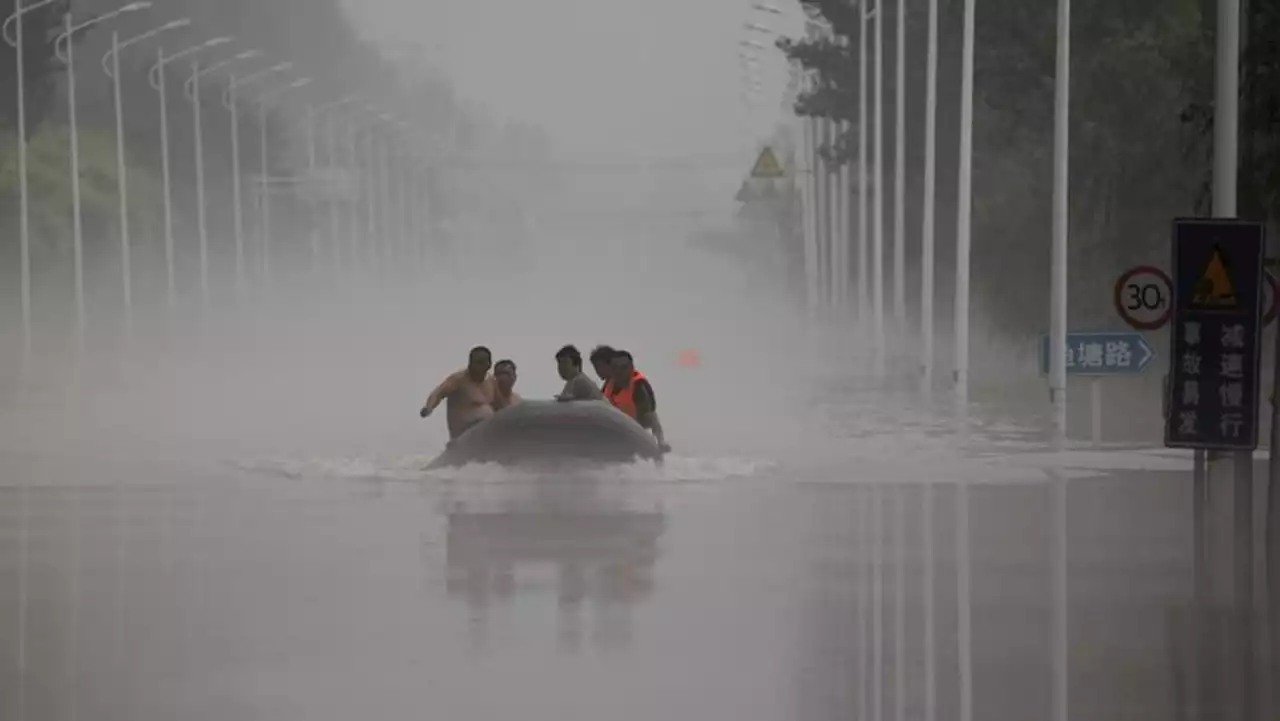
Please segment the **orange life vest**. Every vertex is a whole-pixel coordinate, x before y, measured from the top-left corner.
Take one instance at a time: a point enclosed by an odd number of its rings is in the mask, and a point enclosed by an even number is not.
[[[613,406],[622,411],[635,420],[638,414],[634,398],[634,390],[637,382],[645,380],[645,376],[636,370],[632,370],[630,384],[625,388],[615,391],[611,380],[606,382],[603,391],[604,396]]]

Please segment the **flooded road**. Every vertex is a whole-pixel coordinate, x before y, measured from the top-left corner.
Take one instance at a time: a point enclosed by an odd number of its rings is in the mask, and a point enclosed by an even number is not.
[[[480,468],[413,480],[236,469],[224,464],[190,469],[12,454],[0,503],[0,682],[3,719],[387,719],[443,715],[456,719],[772,719],[924,718],[930,695],[937,719],[957,719],[962,668],[971,675],[974,718],[1013,720],[1048,716],[1051,672],[1051,488],[1033,465],[996,462],[984,484],[981,463],[870,465],[840,475],[746,466],[697,475],[692,464],[551,477]],[[1178,609],[1190,599],[1189,480],[1166,458],[1141,471],[1078,473],[1069,491],[1069,642],[1073,717],[1172,718],[1177,699]],[[970,663],[964,663],[958,614],[957,480],[963,480],[968,506]]]

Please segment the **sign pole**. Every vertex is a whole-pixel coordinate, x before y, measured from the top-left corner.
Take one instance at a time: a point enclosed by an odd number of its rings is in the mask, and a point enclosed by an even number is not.
[[[1091,437],[1092,445],[1096,448],[1100,448],[1102,444],[1102,407],[1103,401],[1101,389],[1101,378],[1096,376],[1090,379],[1091,405]]]
[[[1212,201],[1214,217],[1234,218],[1237,213],[1239,56],[1240,52],[1240,0],[1218,0],[1217,19],[1214,144]],[[1243,721],[1253,721],[1255,709],[1253,674],[1253,535],[1252,512],[1253,484],[1253,455],[1251,450],[1236,451],[1233,458],[1234,476],[1234,537],[1233,541],[1235,606],[1238,617],[1237,631],[1241,714]]]

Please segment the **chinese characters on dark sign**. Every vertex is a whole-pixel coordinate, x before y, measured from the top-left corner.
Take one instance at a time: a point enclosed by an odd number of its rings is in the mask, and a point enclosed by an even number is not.
[[[1165,445],[1171,447],[1228,450],[1254,450],[1258,443],[1261,308],[1263,275],[1264,235],[1261,224],[1229,220],[1179,220],[1175,222],[1173,243],[1174,303]]]

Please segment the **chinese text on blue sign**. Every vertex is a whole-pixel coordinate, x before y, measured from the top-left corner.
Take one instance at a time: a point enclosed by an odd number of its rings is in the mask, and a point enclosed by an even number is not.
[[[1139,332],[1072,332],[1067,335],[1065,362],[1067,373],[1075,375],[1128,375],[1141,373],[1154,357],[1154,351]],[[1049,338],[1046,333],[1040,337],[1040,366],[1042,374],[1049,374]]]
[[[1173,243],[1175,296],[1170,362],[1169,409],[1165,430],[1165,445],[1171,447],[1252,451],[1258,444],[1259,370],[1264,232],[1260,224],[1229,220],[1179,220],[1175,222]]]

